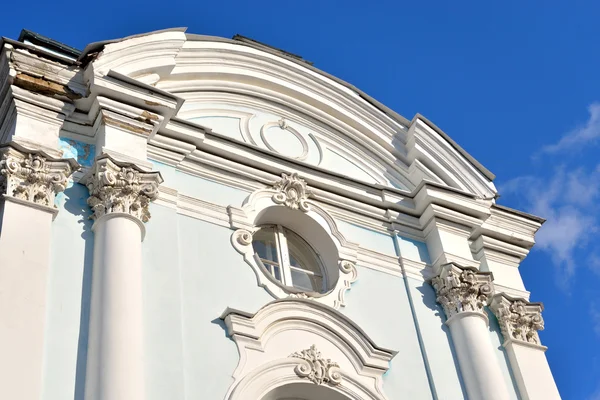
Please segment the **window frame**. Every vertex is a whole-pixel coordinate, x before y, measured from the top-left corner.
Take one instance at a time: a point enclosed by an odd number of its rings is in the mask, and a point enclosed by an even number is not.
[[[326,269],[321,256],[317,250],[305,239],[294,231],[279,224],[266,224],[259,226],[259,230],[264,229],[273,229],[275,241],[275,245],[279,262],[278,263],[270,260],[261,258],[258,252],[254,251],[254,257],[257,262],[268,274],[270,278],[287,289],[296,292],[326,294],[329,290],[329,281]],[[290,261],[290,253],[288,243],[289,238],[286,231],[297,237],[314,255],[317,263],[320,274],[316,273],[314,270],[293,266]],[[292,274],[292,270],[312,276],[320,277],[322,281],[320,290],[309,289],[294,285]],[[279,267],[279,274],[281,279],[277,279],[274,273],[274,267]]]

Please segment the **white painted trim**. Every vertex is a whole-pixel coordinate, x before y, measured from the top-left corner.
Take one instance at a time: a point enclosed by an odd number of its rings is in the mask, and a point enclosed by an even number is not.
[[[320,341],[317,347],[327,344],[327,348],[335,349],[341,367],[339,371],[341,375],[338,383],[329,387],[347,395],[352,399],[370,399],[385,400],[382,377],[397,352],[377,347],[357,325],[345,316],[331,308],[310,300],[294,299],[272,301],[254,314],[228,309],[221,316],[227,327],[228,334],[237,345],[240,356],[238,365],[233,373],[234,381],[224,399],[229,400],[259,399],[274,388],[294,382],[299,383],[308,381],[296,370],[303,360],[287,355],[301,350],[295,342],[288,341],[279,345],[287,348],[273,347],[270,342],[276,342],[277,336],[301,325],[302,329],[297,330],[298,339],[309,336],[306,340]]]

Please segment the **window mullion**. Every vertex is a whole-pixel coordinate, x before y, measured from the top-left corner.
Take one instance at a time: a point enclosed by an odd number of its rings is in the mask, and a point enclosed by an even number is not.
[[[290,267],[289,250],[283,229],[282,225],[277,225],[277,237],[278,237],[281,260],[281,264],[283,281],[284,285],[289,286],[293,286]]]

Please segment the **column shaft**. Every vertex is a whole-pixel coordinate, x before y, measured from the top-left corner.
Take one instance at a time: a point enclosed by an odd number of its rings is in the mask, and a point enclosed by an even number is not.
[[[140,222],[128,214],[123,213],[105,214],[96,221],[93,228],[95,237],[93,279],[86,392],[86,399],[121,399],[140,400],[144,398],[143,361],[142,280],[141,239]]]
[[[450,329],[452,340],[454,344],[463,380],[469,399],[478,400],[507,400],[509,395],[488,331],[488,320],[485,308],[493,292],[492,277],[490,273],[480,272],[473,268],[463,268],[452,263],[441,266],[439,275],[432,279],[432,284],[437,294],[437,300],[442,306],[448,319],[446,323]]]
[[[465,312],[454,315],[447,321],[452,337],[466,389],[470,399],[495,400],[504,400],[509,398],[507,389],[491,343],[487,326],[487,321],[481,314],[473,312]]]
[[[85,400],[145,400],[143,331],[142,276],[142,242],[145,232],[144,223],[150,219],[148,204],[158,196],[158,185],[163,181],[158,172],[144,172],[132,165],[122,166],[107,156],[97,159],[89,174],[84,178],[90,194],[88,202],[94,213],[94,256],[87,367]]]

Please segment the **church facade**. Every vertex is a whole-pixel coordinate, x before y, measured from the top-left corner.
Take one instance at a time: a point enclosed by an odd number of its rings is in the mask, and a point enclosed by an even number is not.
[[[0,62],[0,398],[20,400],[397,400],[401,399],[544,400],[560,399],[537,332],[544,328],[541,302],[524,287],[518,267],[530,250],[543,219],[499,205],[493,175],[423,115],[405,119],[351,85],[321,71],[302,58],[238,35],[231,39],[189,34],[179,28],[90,44],[82,52],[27,30],[18,40],[2,39]]]

